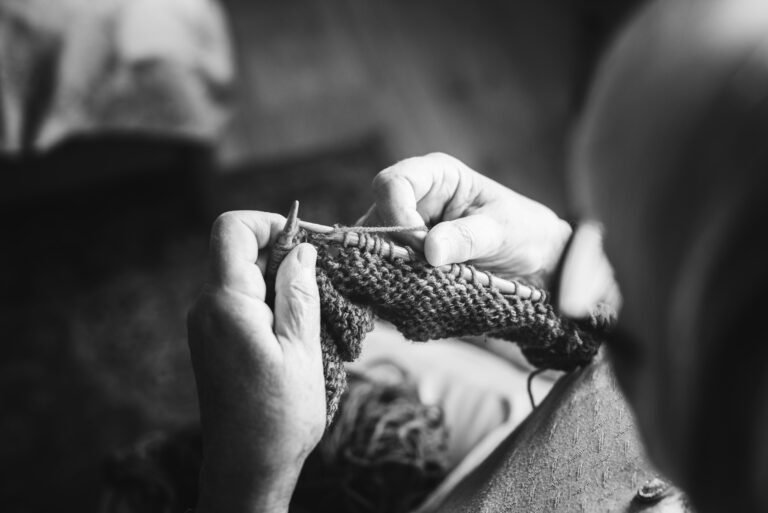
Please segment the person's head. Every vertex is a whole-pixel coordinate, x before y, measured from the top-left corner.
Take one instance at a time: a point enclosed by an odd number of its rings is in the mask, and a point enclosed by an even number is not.
[[[747,505],[768,504],[768,341],[761,324],[767,296],[762,289],[768,284],[766,230],[761,226],[768,213],[768,4],[759,0],[666,0],[651,4],[630,24],[603,61],[575,139],[572,178],[580,213],[604,224],[606,252],[613,266],[624,299],[618,328],[609,345],[620,382],[635,411],[650,454],[661,470],[690,492],[695,503],[718,511],[729,504],[717,501],[737,499]]]

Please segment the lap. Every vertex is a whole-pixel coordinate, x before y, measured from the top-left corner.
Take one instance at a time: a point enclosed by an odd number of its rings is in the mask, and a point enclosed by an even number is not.
[[[447,494],[440,504],[431,504],[429,509],[447,513],[517,511],[528,513],[566,511],[649,511],[656,507],[669,506],[671,511],[684,511],[683,501],[676,491],[666,494],[666,498],[656,504],[639,504],[635,499],[637,491],[644,483],[658,475],[647,459],[637,433],[633,416],[618,389],[608,362],[600,357],[592,365],[562,377],[547,397],[516,430],[503,441],[488,458]]]

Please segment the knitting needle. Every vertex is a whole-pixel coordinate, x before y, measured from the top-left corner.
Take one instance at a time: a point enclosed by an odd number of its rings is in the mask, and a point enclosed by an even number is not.
[[[300,225],[298,218],[299,201],[294,201],[288,214],[284,227],[271,248],[270,255],[267,265],[265,276],[265,282],[267,286],[267,304],[273,306],[274,302],[276,275],[279,267],[282,261],[289,252],[297,245],[296,240]]]
[[[312,232],[321,234],[325,234],[333,232],[335,228],[330,226],[309,222],[302,220],[298,220],[299,227]]]
[[[530,299],[535,302],[541,300],[544,296],[543,292],[518,282],[509,281],[496,277],[491,278],[488,273],[478,270],[473,277],[472,271],[466,266],[443,265],[437,268],[445,273],[469,281],[476,279],[483,286],[492,286],[496,288],[503,294],[516,295],[524,299]],[[326,235],[328,239],[338,242],[343,242],[346,237],[349,244],[356,245],[359,241],[359,235],[353,231],[337,231],[334,227],[298,220],[299,227],[311,232]],[[384,257],[400,258],[407,261],[412,260],[412,252],[404,247],[393,244],[387,244],[382,248]]]

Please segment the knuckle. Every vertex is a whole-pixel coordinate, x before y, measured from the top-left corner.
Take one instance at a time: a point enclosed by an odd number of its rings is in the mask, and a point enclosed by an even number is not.
[[[427,156],[420,156],[410,157],[402,160],[380,173],[381,179],[391,183],[392,181],[404,179],[411,174],[424,172],[425,164],[429,164],[430,156],[426,155]]]
[[[300,282],[291,284],[287,288],[285,297],[284,308],[281,315],[284,315],[283,322],[293,326],[292,331],[301,331],[303,326],[319,315],[319,296],[316,284],[312,284]]]
[[[442,166],[443,167],[460,169],[464,167],[464,163],[457,158],[453,156],[443,152],[434,152],[425,156],[425,158],[429,159]]]
[[[237,217],[234,211],[230,211],[221,214],[214,220],[211,231],[211,236],[216,237],[223,233],[226,229],[237,221]]]
[[[455,193],[455,190],[462,189],[461,185],[466,179],[472,175],[469,168],[461,161],[455,157],[445,153],[438,152],[430,154],[425,158],[429,158],[429,167],[435,175],[440,177],[439,181]]]
[[[413,191],[413,186],[408,176],[413,170],[400,167],[401,163],[380,172],[374,179],[372,185],[374,196],[381,206],[387,208],[392,200],[394,194],[402,190],[403,186]]]
[[[424,156],[426,158],[448,162],[458,162],[458,159],[446,153],[438,151],[439,152],[432,152]]]
[[[214,227],[222,227],[233,223],[236,219],[236,213],[233,211],[229,211],[221,214],[215,219],[214,223]]]
[[[373,186],[374,192],[381,193],[388,193],[397,183],[404,183],[410,185],[408,177],[425,171],[429,162],[431,156],[420,156],[407,158],[398,162],[392,166],[378,173],[373,182]]]
[[[316,283],[308,280],[296,280],[288,285],[288,297],[294,302],[300,305],[312,304],[319,301],[319,295]]]
[[[380,196],[388,192],[396,178],[394,169],[390,168],[378,173],[374,178],[372,184],[373,191],[376,196]]]
[[[470,257],[470,258],[475,255],[476,247],[476,234],[470,227],[462,223],[457,223],[454,227],[458,238],[461,244],[464,249],[463,253]]]
[[[386,194],[390,192],[394,185],[402,182],[410,185],[409,178],[415,175],[428,172],[434,168],[452,168],[461,169],[464,165],[457,159],[447,154],[439,152],[435,152],[420,156],[407,158],[398,162],[392,166],[378,173],[373,181],[373,187],[374,193],[381,194]]]

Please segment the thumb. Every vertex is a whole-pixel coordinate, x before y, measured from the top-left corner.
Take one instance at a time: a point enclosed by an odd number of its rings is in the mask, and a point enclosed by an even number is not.
[[[425,257],[431,265],[436,266],[463,262],[480,259],[492,256],[497,252],[502,238],[502,229],[498,222],[482,214],[477,214],[450,221],[443,222],[435,226],[427,235],[424,246]]]
[[[318,340],[320,331],[320,314],[319,295],[316,280],[315,269],[317,253],[313,245],[302,243],[290,251],[279,267],[276,278],[275,311],[275,333],[281,344],[292,343],[312,343]]]

